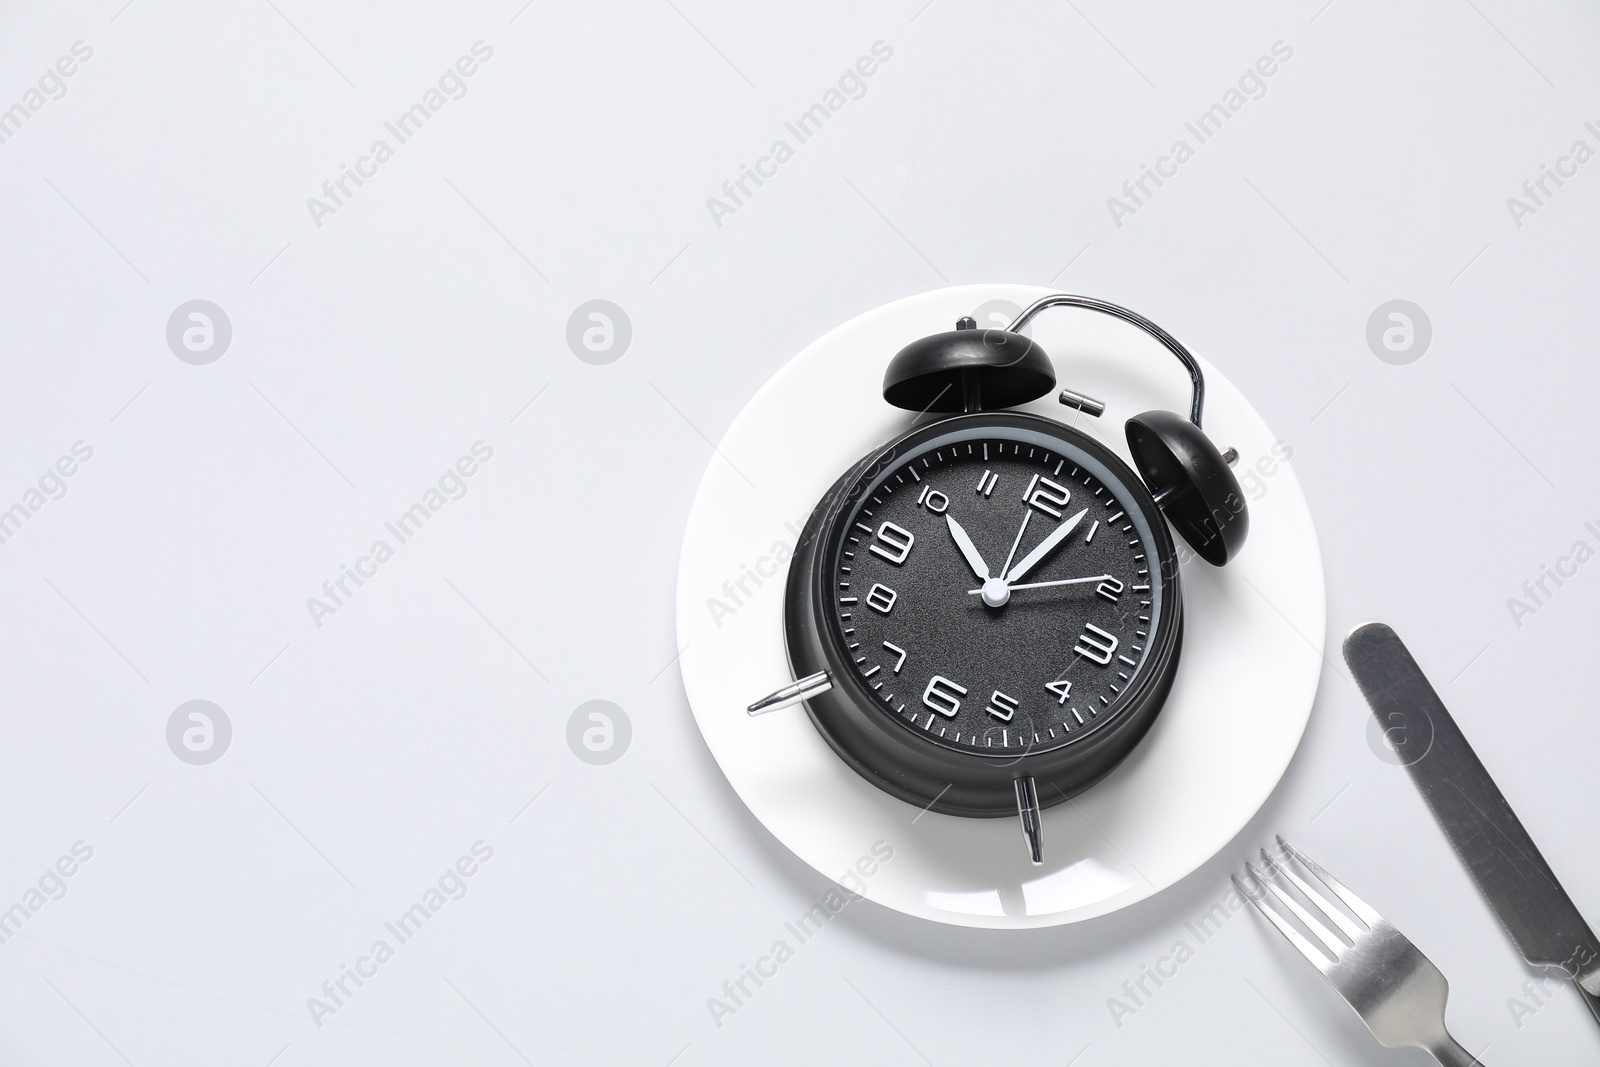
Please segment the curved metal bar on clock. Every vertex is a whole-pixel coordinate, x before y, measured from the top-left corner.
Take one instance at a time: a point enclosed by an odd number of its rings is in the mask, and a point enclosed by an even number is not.
[[[1135,312],[1114,303],[1093,297],[1061,293],[1040,298],[1030,305],[1005,329],[1009,332],[1017,332],[1042,310],[1055,306],[1074,306],[1101,312],[1127,322],[1158,340],[1182,363],[1189,373],[1192,385],[1192,400],[1189,418],[1196,427],[1200,427],[1204,396],[1204,383],[1203,374],[1196,360],[1184,346],[1159,326]]]

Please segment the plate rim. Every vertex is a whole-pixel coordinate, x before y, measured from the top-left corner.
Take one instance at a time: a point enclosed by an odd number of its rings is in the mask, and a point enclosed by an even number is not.
[[[681,683],[701,737],[727,782],[763,828],[797,858],[837,885],[840,879],[820,867],[782,833],[772,827],[742,789],[708,735],[692,691],[693,663],[699,659],[685,633],[694,627],[691,614],[700,610],[697,598],[702,589],[688,589],[689,561],[696,551],[695,535],[708,495],[714,491],[714,470],[723,447],[742,426],[752,407],[774,384],[796,371],[811,352],[836,344],[839,334],[866,326],[870,320],[918,305],[944,304],[974,306],[994,298],[1024,305],[1034,297],[1060,291],[1054,288],[1010,283],[981,283],[946,287],[905,296],[867,310],[823,333],[778,367],[745,402],[722,435],[696,489],[686,520],[675,585],[675,623],[681,654]],[[1304,740],[1321,681],[1326,642],[1327,599],[1325,566],[1313,516],[1288,457],[1280,460],[1296,492],[1307,548],[1315,563],[1312,594],[1320,624],[1311,636],[1301,635],[1312,647],[1316,667],[1301,682],[1305,692],[1294,703],[1302,709],[1290,743],[1284,746],[1281,762],[1260,796],[1241,808],[1236,826],[1231,818],[1185,869],[1160,882],[1147,877],[1122,891],[1068,910],[1048,913],[998,916],[938,910],[913,911],[869,893],[864,898],[911,917],[964,928],[1023,929],[1068,925],[1112,913],[1164,892],[1200,870],[1245,829],[1278,790]],[[1256,408],[1209,361],[1197,356],[1207,374],[1227,383],[1262,426],[1271,429]],[[1099,784],[1076,799],[1089,798],[1100,788]],[[781,628],[773,636],[781,650],[783,642]]]

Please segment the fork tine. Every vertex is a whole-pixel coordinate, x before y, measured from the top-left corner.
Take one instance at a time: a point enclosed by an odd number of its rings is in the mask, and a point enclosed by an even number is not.
[[[1318,952],[1302,934],[1280,915],[1261,901],[1266,894],[1256,896],[1248,890],[1238,878],[1231,878],[1241,896],[1256,906],[1256,910],[1266,916],[1268,921],[1278,928],[1278,933],[1283,934],[1308,963],[1324,973],[1333,965],[1324,952]],[[1246,863],[1245,868],[1254,873],[1254,867]],[[1266,886],[1257,873],[1256,879]]]
[[[1324,894],[1316,890],[1296,873],[1289,863],[1279,861],[1262,848],[1261,853],[1271,870],[1284,876],[1321,910],[1324,916],[1334,922],[1352,945],[1366,932],[1348,917]]]
[[[1338,896],[1341,901],[1356,915],[1370,927],[1374,928],[1384,922],[1382,916],[1335,877],[1279,835],[1276,840],[1282,848],[1293,856]]]
[[[1336,934],[1292,897],[1286,893],[1272,880],[1264,876],[1247,862],[1247,869],[1272,895],[1276,900],[1296,917],[1320,943],[1323,953],[1333,961],[1337,961],[1341,953],[1347,946]]]

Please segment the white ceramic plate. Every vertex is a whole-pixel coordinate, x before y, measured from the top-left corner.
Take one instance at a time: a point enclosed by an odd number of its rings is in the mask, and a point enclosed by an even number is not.
[[[855,461],[908,426],[912,417],[881,400],[881,378],[888,360],[904,345],[984,308],[983,325],[1004,324],[991,300],[1019,307],[1053,290],[1013,284],[954,287],[901,300],[861,315],[807,347],[767,382],[732,424],[704,476],[690,514],[680,564],[677,613],[683,679],[695,718],[717,762],[749,809],[780,841],[817,870],[884,906],[931,920],[973,927],[1028,928],[1080,921],[1125,907],[1171,885],[1203,864],[1243,828],[1278,783],[1304,733],[1322,665],[1326,596],[1319,548],[1303,494],[1276,437],[1238,391],[1202,358],[1207,384],[1204,426],[1219,447],[1235,446],[1250,510],[1250,536],[1238,558],[1220,570],[1182,552],[1186,621],[1180,664],[1167,705],[1143,743],[1117,770],[1086,793],[1044,812],[1045,866],[1028,865],[1017,819],[963,819],[919,811],[862,780],[831,751],[800,706],[751,719],[745,705],[791,679],[783,642],[783,585],[796,535],[828,486]],[[1118,319],[1076,308],[1044,311],[1027,330],[1052,356],[1060,383],[1106,401],[1102,419],[1083,417],[1046,397],[1022,409],[1074,423],[1127,459],[1123,421],[1152,407],[1188,411],[1188,376],[1159,344]],[[859,863],[880,841],[894,852],[888,862]]]

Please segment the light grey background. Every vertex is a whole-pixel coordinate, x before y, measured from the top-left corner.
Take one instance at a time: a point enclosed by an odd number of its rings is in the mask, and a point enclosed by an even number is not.
[[[1236,914],[1204,945],[1185,926],[1222,898],[1230,872],[1277,831],[1304,845],[1414,938],[1451,978],[1454,1031],[1497,1065],[1592,1061],[1600,1036],[1570,991],[1514,1019],[1526,974],[1403,775],[1368,747],[1365,710],[1335,651],[1352,624],[1378,616],[1406,636],[1581,908],[1600,919],[1592,808],[1597,732],[1590,696],[1600,565],[1587,565],[1520,621],[1506,603],[1596,525],[1593,286],[1600,161],[1590,161],[1519,225],[1506,202],[1600,121],[1599,13],[1577,2],[1311,0],[1287,4],[729,4],[700,0],[364,5],[272,0],[9,4],[0,16],[0,106],[29,112],[1,146],[0,506],[29,512],[0,550],[6,732],[0,752],[0,909],[11,907],[81,840],[94,854],[0,946],[0,1062],[21,1064],[1028,1063],[1421,1063],[1420,1054],[1384,1052],[1255,915]],[[1159,898],[1082,927],[1007,935],[942,928],[862,905],[847,909],[719,1028],[706,1005],[829,888],[743,810],[699,741],[676,674],[672,607],[679,532],[713,442],[760,383],[811,339],[866,308],[949,282],[1055,283],[1147,312],[1226,371],[1290,446],[1323,540],[1330,595],[1329,666],[1301,753],[1259,819],[1216,861]],[[479,840],[494,856],[320,1028],[306,1005]],[[894,53],[765,186],[717,226],[706,204],[880,40]],[[306,204],[481,39],[494,55],[320,227]],[[1120,227],[1106,204],[1280,40],[1294,55]],[[306,606],[480,440],[494,455],[320,627]],[[1384,363],[1366,345],[1368,316],[1392,299],[1413,300],[1432,320],[1432,346],[1410,365]],[[583,362],[566,346],[568,316],[594,298],[625,309],[633,340],[614,363]],[[188,300],[213,301],[232,323],[228,351],[199,366],[168,349],[167,319]],[[232,744],[215,763],[188,763],[168,748],[168,718],[190,699],[224,708]],[[599,765],[569,750],[569,717],[587,700],[613,701],[632,722],[629,750]],[[1107,1002],[1184,939],[1195,953],[1136,1013],[1115,1020]],[[80,440],[94,452],[35,513],[26,494]],[[26,94],[80,40],[94,53],[35,111]]]

